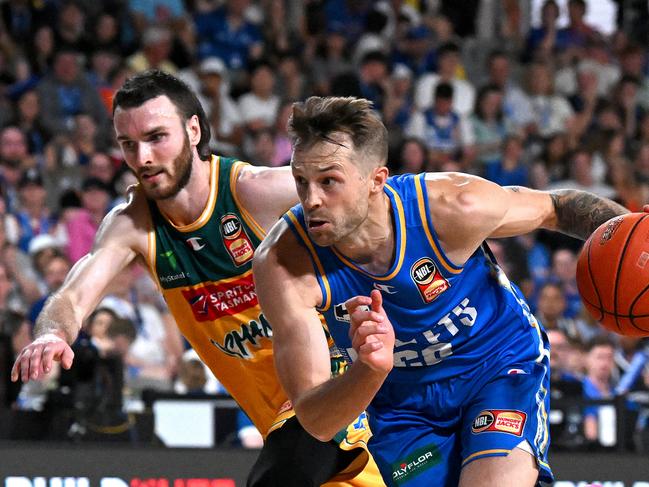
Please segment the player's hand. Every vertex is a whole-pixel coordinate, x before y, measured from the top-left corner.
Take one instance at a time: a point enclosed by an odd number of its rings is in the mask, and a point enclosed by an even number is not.
[[[346,301],[345,306],[351,318],[350,335],[352,346],[358,355],[358,359],[374,370],[387,373],[392,369],[395,338],[393,327],[385,313],[382,304],[382,294],[377,290],[373,290],[370,296],[357,296]]]
[[[31,379],[36,381],[51,371],[53,361],[60,361],[62,365],[65,369],[69,369],[72,364],[74,353],[71,348],[64,339],[53,333],[48,333],[37,338],[23,349],[17,357],[11,372],[11,379],[14,383],[20,378],[22,382],[26,382]]]

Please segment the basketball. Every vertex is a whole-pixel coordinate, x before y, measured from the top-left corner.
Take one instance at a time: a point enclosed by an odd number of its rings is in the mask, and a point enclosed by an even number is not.
[[[613,218],[600,226],[585,243],[579,256],[576,275],[578,288],[584,304],[592,316],[606,328],[619,334],[630,336],[649,336],[649,213],[631,213]]]

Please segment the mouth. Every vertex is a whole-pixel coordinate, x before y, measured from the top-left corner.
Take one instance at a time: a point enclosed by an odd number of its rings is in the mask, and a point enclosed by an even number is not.
[[[320,230],[331,224],[329,222],[323,219],[313,218],[308,218],[308,223],[307,221],[308,228],[309,229],[307,230],[314,231]]]
[[[156,182],[164,172],[163,170],[158,170],[160,171],[154,171],[140,174],[140,178],[141,180],[147,182]]]

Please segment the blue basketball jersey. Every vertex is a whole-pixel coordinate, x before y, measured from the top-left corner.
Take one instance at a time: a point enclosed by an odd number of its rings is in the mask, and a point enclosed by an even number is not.
[[[330,331],[341,353],[352,362],[356,357],[348,335],[350,319],[344,305],[346,300],[357,295],[369,295],[373,288],[382,291],[384,309],[395,329],[394,367],[386,381],[399,383],[430,382],[456,377],[477,366],[487,357],[506,360],[512,357],[540,362],[548,353],[543,344],[540,327],[518,289],[512,285],[494,260],[485,244],[474,253],[463,266],[456,265],[447,258],[438,240],[429,209],[424,174],[389,177],[384,191],[390,199],[395,230],[395,257],[391,268],[383,275],[372,275],[332,247],[320,247],[309,239],[301,205],[292,208],[284,217],[297,237],[309,251],[323,296],[319,309],[325,316]]]

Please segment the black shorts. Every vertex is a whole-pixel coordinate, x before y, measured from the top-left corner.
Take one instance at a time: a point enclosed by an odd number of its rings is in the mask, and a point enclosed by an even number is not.
[[[321,442],[304,430],[294,415],[283,426],[271,432],[267,438],[263,448],[248,477],[247,487],[316,487],[325,483],[349,466],[364,450],[359,448],[349,451],[342,450],[335,441]]]

